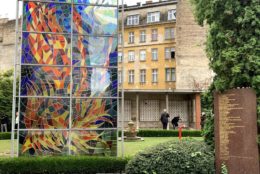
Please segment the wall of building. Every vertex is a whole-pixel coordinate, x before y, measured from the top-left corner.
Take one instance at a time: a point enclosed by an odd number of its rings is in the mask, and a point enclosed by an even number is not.
[[[199,26],[196,22],[194,16],[192,12],[192,7],[189,0],[178,0],[177,8],[176,31],[176,83],[176,89],[181,90],[199,90],[207,88],[209,86],[212,79],[212,72],[209,68],[209,61],[206,55],[206,40],[207,28]]]
[[[13,68],[13,64],[15,56],[15,20],[1,19],[0,20],[0,72],[8,70]],[[19,53],[21,49],[18,46],[18,53]],[[21,54],[18,54],[17,58],[21,57],[19,55]],[[19,43],[18,43],[19,45],[21,44]],[[19,41],[20,43],[20,38]]]

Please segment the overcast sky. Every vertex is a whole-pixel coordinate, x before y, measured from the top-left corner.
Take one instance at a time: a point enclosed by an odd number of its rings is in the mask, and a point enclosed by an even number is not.
[[[6,17],[12,19],[14,19],[16,14],[16,0],[0,0],[1,4],[0,2],[0,18],[2,18]],[[123,1],[129,5],[132,5],[138,3],[136,2],[141,2],[143,3],[147,0],[125,0]],[[154,0],[154,2],[156,1],[158,0]],[[121,2],[121,0],[118,1]]]

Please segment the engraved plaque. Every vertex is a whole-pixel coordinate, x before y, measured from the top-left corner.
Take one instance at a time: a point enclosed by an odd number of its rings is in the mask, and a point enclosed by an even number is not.
[[[247,89],[237,89],[229,90],[223,93],[215,93],[214,96],[215,130],[216,163],[216,173],[219,174],[221,173],[221,164],[226,164],[229,174],[259,174],[259,161],[257,141],[257,124],[256,101],[256,96],[255,92],[251,89],[245,88]]]

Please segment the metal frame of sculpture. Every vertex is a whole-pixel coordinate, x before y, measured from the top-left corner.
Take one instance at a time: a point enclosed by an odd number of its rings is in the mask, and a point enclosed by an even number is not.
[[[118,67],[117,66],[117,44],[118,22],[118,0],[23,0],[23,13],[21,21],[22,26],[21,37],[21,47],[20,56],[16,55],[14,77],[18,77],[19,81],[14,78],[14,87],[12,129],[12,155],[14,156],[15,133],[17,133],[17,156],[73,155],[98,155],[117,156],[117,141],[118,133],[117,108],[119,96],[117,78]],[[19,119],[18,128],[14,127],[16,111]],[[16,36],[16,50],[18,50],[18,40]],[[16,82],[19,88],[17,95],[16,93]],[[17,14],[16,27],[18,24],[18,16]],[[20,61],[17,61],[17,57],[21,57]],[[16,31],[18,37],[18,28],[17,26]]]

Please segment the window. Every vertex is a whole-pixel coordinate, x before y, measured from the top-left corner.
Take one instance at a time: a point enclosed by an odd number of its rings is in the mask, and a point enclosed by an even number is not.
[[[140,31],[140,42],[146,42],[146,31],[142,30],[144,31]]]
[[[150,12],[152,13],[148,13],[147,16],[147,23],[158,22],[160,21],[160,12]]]
[[[159,49],[156,48],[152,49],[152,60],[156,61],[157,59],[158,61],[158,50]]]
[[[118,38],[118,44],[122,44],[122,33],[119,33]]]
[[[152,29],[152,41],[157,41],[158,37],[158,30],[156,29]]]
[[[169,10],[168,13],[168,20],[176,20],[176,11],[174,8],[173,10]]]
[[[118,83],[119,85],[122,84],[122,72],[120,71],[118,71]]]
[[[133,62],[135,59],[135,52],[133,51],[129,51],[128,54],[128,60],[129,62]]]
[[[122,52],[118,52],[118,62],[122,62]]]
[[[139,15],[131,15],[133,16],[128,16],[127,19],[127,25],[138,25],[139,23]]]
[[[129,32],[129,43],[134,43],[134,32]]]
[[[175,69],[173,68],[166,68],[166,82],[171,82],[176,81],[175,74]]]
[[[129,83],[134,83],[134,70],[129,70]]]
[[[146,50],[140,50],[140,61],[145,61],[146,59]]]
[[[174,59],[175,57],[175,49],[173,48],[165,48],[165,59]]]
[[[152,69],[152,83],[157,83],[158,81],[158,69]]]
[[[146,70],[142,69],[144,70],[140,70],[140,83],[146,83]]]
[[[166,28],[165,31],[165,39],[174,39],[174,28]]]

